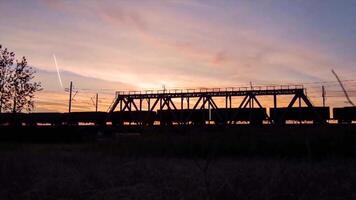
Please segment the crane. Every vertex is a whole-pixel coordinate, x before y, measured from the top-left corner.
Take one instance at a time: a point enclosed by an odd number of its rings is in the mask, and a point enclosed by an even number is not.
[[[355,105],[350,98],[345,88],[342,83],[342,82],[334,70],[332,68],[332,72],[336,78],[340,85],[340,86],[342,89],[346,98],[348,103],[355,107]]]

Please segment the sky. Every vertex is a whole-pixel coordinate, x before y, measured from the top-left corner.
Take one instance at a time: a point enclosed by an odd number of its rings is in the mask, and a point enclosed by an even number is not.
[[[25,0],[0,0],[0,44],[15,52],[18,57],[26,56],[30,65],[37,70],[36,80],[41,82],[44,90],[36,95],[36,111],[54,111],[65,112],[67,108],[68,95],[61,86],[58,79],[53,55],[56,56],[64,87],[67,87],[72,80],[77,92],[73,110],[92,111],[94,107],[91,100],[95,93],[99,93],[100,101],[99,109],[105,111],[113,100],[115,91],[120,90],[139,90],[168,88],[231,87],[254,85],[304,84],[312,101],[319,106],[321,101],[321,84],[326,86],[328,98],[326,103],[330,106],[347,106],[339,86],[331,72],[333,68],[342,79],[352,98],[356,100],[356,4],[355,0],[182,0]]]

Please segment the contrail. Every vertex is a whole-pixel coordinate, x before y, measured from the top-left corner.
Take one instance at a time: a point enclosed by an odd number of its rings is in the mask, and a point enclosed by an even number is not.
[[[63,90],[63,86],[60,74],[57,62],[55,54],[53,54],[53,56],[56,68],[59,81],[61,87]]]

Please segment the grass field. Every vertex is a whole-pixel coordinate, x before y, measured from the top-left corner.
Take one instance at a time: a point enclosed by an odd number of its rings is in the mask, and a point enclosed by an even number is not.
[[[214,130],[207,133],[195,133],[177,134],[115,134],[110,136],[70,143],[22,142],[0,142],[0,199],[164,199],[324,199],[356,199],[356,165],[354,131],[349,129],[332,134],[328,133],[323,130],[312,135],[306,131],[288,129],[274,135],[267,130],[261,132],[257,129],[249,129],[249,131],[218,132]]]

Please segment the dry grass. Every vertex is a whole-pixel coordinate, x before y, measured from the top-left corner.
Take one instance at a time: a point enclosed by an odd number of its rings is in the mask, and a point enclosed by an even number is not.
[[[43,144],[0,144],[0,199],[37,199],[138,199],[317,199],[356,199],[356,193],[356,159],[350,158],[331,158],[314,161],[306,159],[287,159],[248,157],[219,157],[209,156],[197,158],[187,158],[171,156],[139,156],[135,154],[129,156],[118,153],[113,145],[81,144],[62,145],[58,144],[47,145]]]

